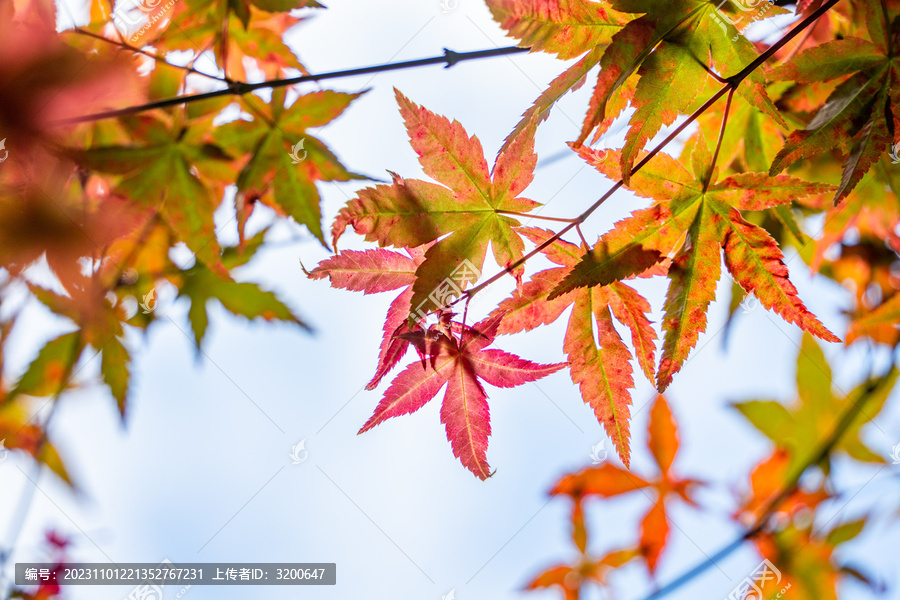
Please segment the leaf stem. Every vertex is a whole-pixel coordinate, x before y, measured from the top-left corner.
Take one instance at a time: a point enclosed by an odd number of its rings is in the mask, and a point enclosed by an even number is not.
[[[704,194],[710,185],[722,144],[725,132],[732,99],[734,94],[735,88],[731,88],[728,93],[725,106],[720,130],[716,145],[709,168],[704,177],[703,188]]]
[[[525,218],[568,223],[574,223],[576,219],[568,218],[550,217],[537,214],[521,213],[522,212],[503,210],[496,210],[497,213]]]

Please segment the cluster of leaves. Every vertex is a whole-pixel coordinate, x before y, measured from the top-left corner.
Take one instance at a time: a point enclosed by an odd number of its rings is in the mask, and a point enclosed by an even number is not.
[[[309,329],[296,312],[274,293],[240,278],[240,270],[263,248],[267,231],[274,222],[286,221],[304,237],[307,232],[324,244],[317,182],[357,179],[309,129],[326,126],[361,95],[324,90],[303,94],[292,88],[175,104],[122,117],[72,124],[70,118],[234,85],[246,80],[246,70],[272,78],[296,76],[306,70],[282,39],[285,31],[301,21],[301,9],[320,7],[314,0],[252,1],[185,0],[171,4],[91,0],[89,13],[80,21],[51,0],[0,1],[0,266],[3,272],[0,292],[4,306],[0,346],[4,349],[23,309],[39,305],[70,324],[50,341],[19,337],[34,347],[44,344],[19,378],[0,381],[0,438],[7,448],[33,456],[71,483],[62,462],[46,436],[36,408],[80,383],[74,376],[94,358],[124,420],[129,400],[133,340],[162,318],[156,302],[166,288],[184,300],[198,353],[209,329],[209,307],[214,299],[235,316],[294,324]],[[237,245],[220,243],[221,229],[237,230]],[[244,233],[248,220],[261,203],[252,232]]]
[[[517,289],[490,314],[498,334],[519,333],[553,322],[572,306],[563,345],[570,374],[627,467],[630,460],[630,390],[635,386],[632,357],[660,393],[670,385],[706,328],[708,310],[724,271],[734,282],[732,312],[746,293],[798,328],[829,342],[842,341],[806,308],[790,278],[782,246],[793,246],[811,268],[840,281],[853,280],[859,305],[846,337],[848,343],[863,337],[895,344],[900,305],[893,275],[867,271],[896,260],[898,212],[889,150],[900,137],[893,103],[899,91],[894,54],[900,50],[900,4],[891,0],[854,0],[844,3],[800,2],[794,15],[808,29],[790,45],[748,41],[745,31],[791,11],[771,3],[716,3],[694,0],[656,3],[633,0],[485,0],[501,27],[533,52],[546,52],[564,60],[579,58],[536,99],[507,138],[489,172],[480,142],[459,124],[419,106],[397,92],[400,112],[424,172],[438,183],[393,176],[393,183],[364,189],[341,210],[331,229],[335,245],[348,227],[379,246],[406,250],[404,292],[390,307],[378,364],[379,380],[408,348],[408,336],[444,335],[468,328],[458,309],[494,277],[475,288],[447,288],[462,263],[483,269],[489,244],[498,266],[515,277]],[[600,173],[653,204],[622,219],[592,245],[568,243],[561,237],[577,228],[605,196],[557,233],[521,224],[538,204],[520,196],[534,176],[533,135],[562,95],[583,85],[593,68],[600,67],[582,128],[569,146]],[[369,292],[380,291],[396,277],[390,265],[369,265],[382,250],[371,250],[364,261],[346,252],[324,262],[310,276],[331,276],[333,286]],[[641,277],[668,277],[660,332],[647,319],[652,305],[625,281]],[[697,125],[677,156],[647,149],[648,142],[683,115]],[[845,250],[835,262],[833,247],[855,231],[875,238],[865,251],[881,255],[874,261]],[[629,120],[623,148],[597,151],[584,143],[598,140],[618,118]],[[560,266],[524,277],[526,259],[539,253]],[[616,330],[613,316],[630,331],[631,349]],[[394,384],[387,391],[375,417],[398,395]],[[416,317],[424,303],[433,314],[436,326]],[[809,233],[824,214],[824,230],[812,241]]]
[[[497,23],[523,46],[574,62],[555,78],[516,124],[489,169],[480,141],[458,124],[397,94],[399,111],[428,182],[393,174],[391,183],[364,188],[336,215],[330,235],[334,247],[349,227],[379,248],[339,252],[308,273],[337,287],[367,293],[401,290],[389,307],[371,390],[414,349],[417,357],[395,377],[361,433],[389,418],[416,411],[445,388],[441,417],[454,454],[476,477],[489,478],[490,412],[485,384],[511,388],[566,368],[627,469],[609,464],[563,478],[553,493],[574,498],[573,538],[581,556],[577,565],[552,568],[532,586],[560,585],[573,598],[585,580],[603,582],[608,571],[640,557],[653,574],[668,542],[668,504],[677,498],[692,504],[695,481],[672,474],[679,439],[663,396],[653,404],[648,444],[661,475],[652,481],[629,472],[634,365],[663,393],[681,370],[703,331],[723,265],[734,281],[732,311],[745,293],[809,334],[831,342],[841,341],[800,301],[781,248],[791,245],[811,269],[849,288],[847,344],[862,339],[893,346],[900,342],[900,280],[897,276],[900,211],[894,174],[900,105],[900,3],[896,0],[799,0],[793,13],[808,29],[789,46],[749,40],[744,33],[790,11],[773,3],[694,0],[485,0]],[[100,356],[100,374],[124,417],[131,385],[129,334],[145,332],[160,316],[152,309],[158,290],[168,286],[190,302],[188,316],[198,350],[206,336],[212,298],[236,315],[305,325],[284,301],[235,273],[265,247],[266,228],[245,234],[252,213],[285,217],[327,247],[316,183],[361,179],[308,131],[337,119],[360,95],[324,90],[302,95],[294,89],[185,102],[112,119],[62,126],[70,117],[212,89],[239,89],[250,71],[273,79],[307,72],[282,37],[316,0],[182,0],[153,11],[91,0],[86,22],[59,21],[53,0],[0,0],[0,259],[2,300],[21,292],[71,323],[70,330],[46,342],[18,380],[0,382],[0,433],[9,447],[29,454],[69,480],[61,460],[33,417],[33,399],[66,392],[87,355]],[[803,518],[833,496],[827,488],[798,491],[795,479],[814,461],[827,473],[831,451],[843,450],[856,460],[881,460],[858,440],[859,427],[883,404],[896,376],[837,397],[817,344],[806,336],[798,369],[799,405],[749,401],[737,408],[777,446],[750,476],[751,488],[734,519],[767,520],[780,489],[793,491],[780,505],[792,512],[790,524],[754,535],[763,555],[777,555],[796,589],[820,590],[807,574],[826,572],[830,591],[840,572],[831,551],[862,527],[842,525],[822,539]],[[569,146],[599,173],[651,203],[620,220],[594,243],[564,241],[605,197],[556,232],[524,224],[540,204],[522,195],[535,177],[535,132],[561,97],[583,85],[598,70],[583,123]],[[652,495],[637,545],[594,560],[589,553],[582,500],[636,491]],[[541,365],[489,346],[500,336],[525,332],[558,320],[568,310],[561,364]],[[480,290],[467,275],[485,271],[489,246],[497,266],[516,279],[515,292],[473,325],[460,302]],[[659,329],[650,321],[651,303],[637,292],[633,280],[656,277],[670,280]],[[648,143],[679,120],[696,126],[677,156],[648,150]],[[809,452],[836,427],[834,415],[864,399],[875,403],[846,423],[823,458]],[[623,148],[603,151],[591,148],[621,118],[628,124]],[[237,245],[221,244],[213,215],[226,214],[237,233]],[[18,310],[7,310],[0,328],[0,351],[16,326]],[[539,253],[556,266],[528,274],[525,261]],[[185,247],[194,258],[177,259]]]
[[[777,598],[788,588],[792,597],[807,600],[837,597],[837,584],[848,576],[878,591],[882,585],[868,572],[835,555],[836,548],[860,535],[869,517],[834,524],[833,508],[845,504],[831,477],[831,461],[840,456],[867,463],[884,464],[885,460],[860,440],[861,428],[878,416],[897,380],[898,370],[892,369],[879,379],[862,383],[847,395],[832,391],[831,370],[819,345],[807,334],[797,355],[797,400],[794,404],[758,400],[735,403],[734,407],[772,441],[772,451],[747,473],[747,483],[734,482],[735,504],[730,523],[723,522],[721,527],[744,529],[760,555],[778,570],[776,577],[760,584],[764,598]],[[696,488],[711,484],[675,475],[672,468],[680,443],[674,418],[664,397],[659,395],[650,408],[646,443],[660,476],[649,480],[607,462],[562,477],[551,490],[550,495],[568,497],[572,504],[571,533],[578,554],[572,562],[549,567],[528,583],[528,589],[558,587],[566,600],[577,600],[587,586],[604,587],[613,598],[612,573],[639,559],[653,578],[670,542],[673,521],[666,511],[672,501],[684,502],[708,515],[710,511],[695,502]],[[588,501],[616,498],[628,494],[647,507],[635,545],[597,552],[598,543],[590,541],[584,508]],[[803,478],[804,485],[797,485],[801,475],[811,469],[819,475]],[[726,588],[718,597],[729,594]]]

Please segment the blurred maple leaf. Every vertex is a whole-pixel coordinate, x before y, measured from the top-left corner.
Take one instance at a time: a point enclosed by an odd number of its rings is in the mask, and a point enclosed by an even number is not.
[[[568,495],[578,503],[590,497],[608,498],[641,490],[644,495],[650,498],[645,490],[652,489],[656,492],[653,504],[641,521],[639,551],[644,559],[651,574],[655,573],[659,560],[668,540],[669,526],[667,507],[675,496],[696,507],[691,491],[702,483],[697,480],[680,478],[671,470],[679,445],[679,438],[675,422],[667,402],[663,396],[659,394],[650,410],[647,445],[661,474],[655,481],[649,481],[610,463],[584,469],[577,473],[563,476],[550,492],[554,495]]]
[[[365,178],[347,170],[323,143],[308,133],[306,129],[325,126],[340,115],[360,94],[347,94],[330,91],[320,91],[300,96],[289,107],[285,107],[285,89],[273,90],[272,101],[261,108],[255,95],[242,99],[242,104],[254,117],[254,121],[237,120],[217,128],[214,137],[220,147],[250,156],[237,176],[238,196],[235,202],[247,205],[247,209],[239,214],[239,234],[243,240],[243,224],[249,216],[255,202],[259,200],[304,225],[327,247],[321,227],[320,197],[315,185],[317,181],[345,181]]]
[[[869,396],[834,447],[858,461],[884,463],[884,458],[868,447],[860,438],[860,429],[880,413],[900,373],[893,368],[888,375],[886,383],[873,392],[866,381],[845,394],[836,395],[832,389],[832,372],[822,350],[808,333],[803,338],[797,361],[797,385],[798,401],[791,407],[775,401],[757,400],[736,403],[735,408],[778,447],[787,450],[790,455],[790,470],[792,475],[797,475],[797,470],[808,463],[814,456],[822,442],[831,435],[846,407],[855,405],[863,396]]]

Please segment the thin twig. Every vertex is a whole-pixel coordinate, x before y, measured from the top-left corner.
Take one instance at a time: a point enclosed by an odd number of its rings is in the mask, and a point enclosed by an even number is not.
[[[727,96],[720,130],[716,145],[708,171],[704,176],[703,191],[706,192],[710,184],[721,148],[726,129],[731,102],[736,88],[731,88]]]
[[[559,222],[570,223],[574,223],[576,219],[542,216],[544,215],[523,213],[515,211],[501,210],[496,210],[497,213],[525,218]]]
[[[55,121],[52,125],[69,125],[131,115],[156,109],[232,95],[241,96],[259,89],[284,87],[307,82],[338,78],[445,63],[445,68],[449,68],[460,62],[526,52],[531,49],[517,46],[459,53],[444,48],[444,55],[428,58],[318,74],[305,75],[297,77],[263,81],[258,83],[232,82],[227,88],[205,93],[179,96],[134,106]]]
[[[80,28],[74,28],[72,32],[106,42],[110,44],[140,55],[146,56],[163,65],[183,70],[227,84],[232,84],[233,80],[202,72],[196,69],[190,64],[182,66],[171,63],[164,58],[137,47],[128,44],[122,41],[117,41],[97,34]]]

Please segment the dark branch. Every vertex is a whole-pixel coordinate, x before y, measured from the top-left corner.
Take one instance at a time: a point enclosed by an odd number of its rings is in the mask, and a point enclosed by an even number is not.
[[[131,115],[155,109],[163,108],[230,95],[241,96],[259,89],[283,87],[308,82],[339,78],[439,64],[445,64],[445,68],[449,68],[460,62],[513,54],[530,51],[529,47],[506,47],[486,50],[459,53],[444,48],[444,55],[435,57],[318,74],[313,74],[290,78],[271,80],[256,83],[234,82],[224,89],[205,93],[179,96],[135,106],[75,117],[54,122],[53,125],[69,125]]]

